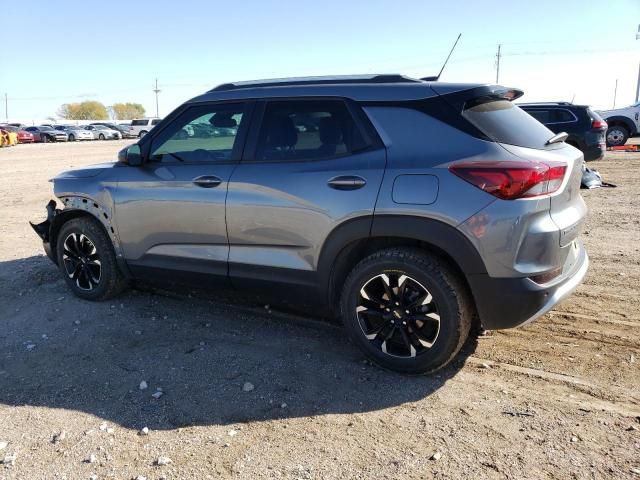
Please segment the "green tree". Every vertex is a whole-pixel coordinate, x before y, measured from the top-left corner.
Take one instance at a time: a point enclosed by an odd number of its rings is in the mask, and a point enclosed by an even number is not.
[[[95,101],[83,101],[85,102],[66,104],[62,105],[58,111],[58,115],[65,119],[74,120],[107,120],[109,117],[106,107],[102,103]]]
[[[115,115],[118,120],[129,120],[137,118],[145,117],[145,111],[144,107],[140,104],[136,103],[117,103],[112,106]]]

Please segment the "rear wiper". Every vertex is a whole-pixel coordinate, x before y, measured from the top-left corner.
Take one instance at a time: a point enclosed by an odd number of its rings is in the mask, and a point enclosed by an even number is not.
[[[568,137],[568,134],[565,132],[561,132],[551,137],[545,144],[546,145],[551,145],[551,144],[564,142]]]

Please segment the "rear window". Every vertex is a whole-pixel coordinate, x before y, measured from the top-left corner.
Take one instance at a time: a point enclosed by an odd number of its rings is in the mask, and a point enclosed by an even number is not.
[[[132,126],[144,126],[148,125],[148,120],[144,120],[133,120],[131,123]]]
[[[546,142],[555,134],[537,120],[516,105],[507,100],[484,97],[467,103],[463,112],[463,116],[484,134],[495,142],[530,148],[544,149]]]

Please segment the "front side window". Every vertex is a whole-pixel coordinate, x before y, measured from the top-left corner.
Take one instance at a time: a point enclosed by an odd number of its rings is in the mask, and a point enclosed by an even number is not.
[[[274,101],[267,104],[260,132],[256,154],[256,160],[263,161],[297,160],[317,160],[346,155],[369,146],[344,102],[337,100],[312,100],[310,101]]]
[[[227,104],[223,105],[193,107],[187,110],[177,118],[152,141],[150,160],[158,162],[224,162],[232,160],[232,154],[237,142],[238,132],[243,120],[245,107],[243,104]]]

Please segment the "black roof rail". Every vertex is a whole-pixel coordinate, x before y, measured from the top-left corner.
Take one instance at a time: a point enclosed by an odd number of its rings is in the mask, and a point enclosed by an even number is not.
[[[415,79],[398,74],[377,74],[375,75],[359,75],[349,76],[288,78],[226,83],[209,90],[209,92],[215,92],[251,88],[309,85],[348,84],[374,84],[397,83],[422,83],[421,80]]]

